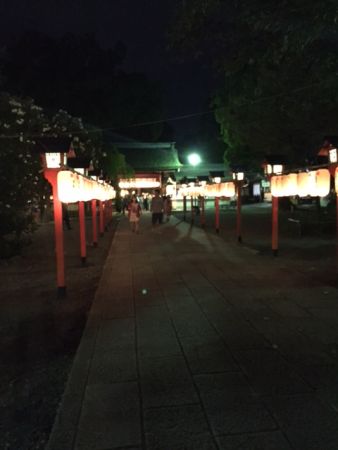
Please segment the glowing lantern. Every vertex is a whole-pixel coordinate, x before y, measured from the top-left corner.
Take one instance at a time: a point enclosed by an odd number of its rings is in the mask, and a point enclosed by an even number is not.
[[[220,188],[220,195],[224,197],[231,197],[235,196],[235,184],[232,182],[227,182],[225,183],[221,183]]]
[[[314,182],[314,178],[309,176],[311,172],[302,172],[297,175],[298,193],[297,195],[301,196],[299,197],[304,197],[308,196],[309,189],[312,179]]]
[[[337,162],[337,149],[335,148],[333,148],[329,150],[329,160],[331,164],[336,164]]]
[[[297,175],[295,172],[294,174],[290,174],[283,176],[282,177],[283,195],[286,196],[292,196],[297,195],[298,190]]]
[[[297,174],[281,175],[272,177],[271,182],[271,192],[274,197],[278,197],[299,195],[300,197],[309,196],[318,196],[323,197],[329,194],[330,186],[330,172],[326,169],[320,169],[316,171],[306,172]]]
[[[155,188],[160,187],[160,181],[156,178],[135,178],[131,179],[120,179],[119,183],[119,187],[122,189],[128,189]]]
[[[316,191],[315,196],[324,197],[328,195],[330,191],[330,172],[326,169],[320,169],[316,171],[315,170],[316,182]]]
[[[105,183],[98,183],[75,172],[67,171],[60,171],[57,176],[58,192],[59,200],[64,203],[74,203],[80,201],[87,201],[95,199],[103,201],[115,198],[115,192],[112,186]]]
[[[50,169],[51,168],[60,168],[63,163],[64,158],[64,154],[59,152],[46,152],[45,155],[46,167]]]

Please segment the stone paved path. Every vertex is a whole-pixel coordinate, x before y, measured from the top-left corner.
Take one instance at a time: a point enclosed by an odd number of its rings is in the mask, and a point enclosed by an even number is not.
[[[112,245],[92,309],[74,363],[61,406],[47,448],[51,450],[215,450],[338,450],[338,296],[336,287],[319,285],[305,272],[295,272],[277,258],[262,258],[242,247],[227,244],[217,237],[174,220],[153,233],[149,227],[150,217],[145,214],[139,236],[130,232],[125,219],[121,220]]]

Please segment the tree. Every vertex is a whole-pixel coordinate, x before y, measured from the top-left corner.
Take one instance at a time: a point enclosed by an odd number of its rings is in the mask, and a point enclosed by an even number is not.
[[[336,134],[335,118],[338,112],[337,93],[337,79],[338,63],[337,54],[338,36],[336,24],[338,11],[335,0],[328,0],[311,2],[284,0],[275,4],[269,1],[247,0],[236,1],[206,0],[187,0],[180,10],[177,21],[171,36],[173,45],[204,59],[223,80],[212,102],[223,139],[226,145],[226,157],[231,163],[240,160],[260,161],[266,153],[286,153],[293,163],[303,163],[309,152],[318,146],[326,134]]]
[[[8,256],[13,246],[19,246],[23,233],[32,231],[33,225],[33,209],[38,201],[38,186],[40,178],[40,167],[39,155],[34,152],[34,136],[41,134],[47,125],[48,121],[41,108],[36,105],[32,99],[19,99],[3,93],[0,97],[0,137],[1,153],[0,180],[1,185],[0,196],[0,256]]]
[[[71,116],[67,111],[61,109],[50,117],[45,114],[43,109],[35,104],[34,99],[14,97],[6,93],[0,93],[0,148],[1,152],[0,181],[1,185],[0,196],[0,257],[7,257],[19,250],[25,239],[36,227],[34,217],[37,210],[43,211],[49,201],[50,187],[42,175],[40,157],[36,150],[36,139],[44,136],[63,137],[69,137],[78,157],[90,157],[96,166],[100,165],[112,178],[119,173],[127,173],[129,169],[125,162],[124,157],[115,150],[108,153],[104,153],[104,144],[101,131],[85,126],[80,118]]]

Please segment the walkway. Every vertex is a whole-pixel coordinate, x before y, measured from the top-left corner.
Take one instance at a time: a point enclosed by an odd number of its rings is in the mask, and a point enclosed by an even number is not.
[[[294,272],[281,259],[262,257],[234,244],[230,245],[218,238],[174,219],[154,233],[149,227],[150,217],[145,214],[140,235],[131,234],[125,218],[120,222],[107,260],[100,284],[73,366],[60,409],[47,450],[215,450],[338,450],[338,297],[336,288],[319,284],[311,278],[311,272]]]

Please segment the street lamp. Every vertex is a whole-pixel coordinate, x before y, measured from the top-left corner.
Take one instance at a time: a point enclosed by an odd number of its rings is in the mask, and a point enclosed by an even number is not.
[[[85,202],[82,200],[78,202],[79,223],[80,241],[80,249],[81,261],[84,266],[86,262],[86,237],[85,214]],[[73,168],[75,172],[85,176],[88,172],[91,166],[91,162],[90,158],[83,158],[71,157],[73,158],[68,158],[67,163],[68,167]]]
[[[193,153],[188,155],[188,161],[190,165],[195,166],[196,166],[201,163],[201,158],[197,153]]]
[[[58,195],[58,189],[57,176],[64,166],[66,162],[66,156],[70,149],[71,139],[53,138],[44,138],[38,140],[35,147],[41,156],[44,176],[51,185],[52,186],[53,204],[54,217],[55,239],[57,282],[57,294],[58,298],[62,298],[66,296],[65,274],[64,259],[63,224],[62,204]]]
[[[237,208],[236,221],[237,239],[240,244],[242,241],[241,228],[241,202],[242,204],[241,197],[242,188],[244,177],[244,171],[242,167],[238,166],[232,168],[233,172],[232,173],[233,180],[235,181],[237,193]]]
[[[333,148],[329,150],[329,160],[330,164],[337,164],[337,148]]]
[[[271,181],[272,176],[280,175],[283,173],[285,165],[285,156],[281,155],[271,155],[266,157],[264,164],[264,170],[265,174],[269,179]],[[274,256],[278,256],[278,197],[273,195],[272,196],[272,251]]]

